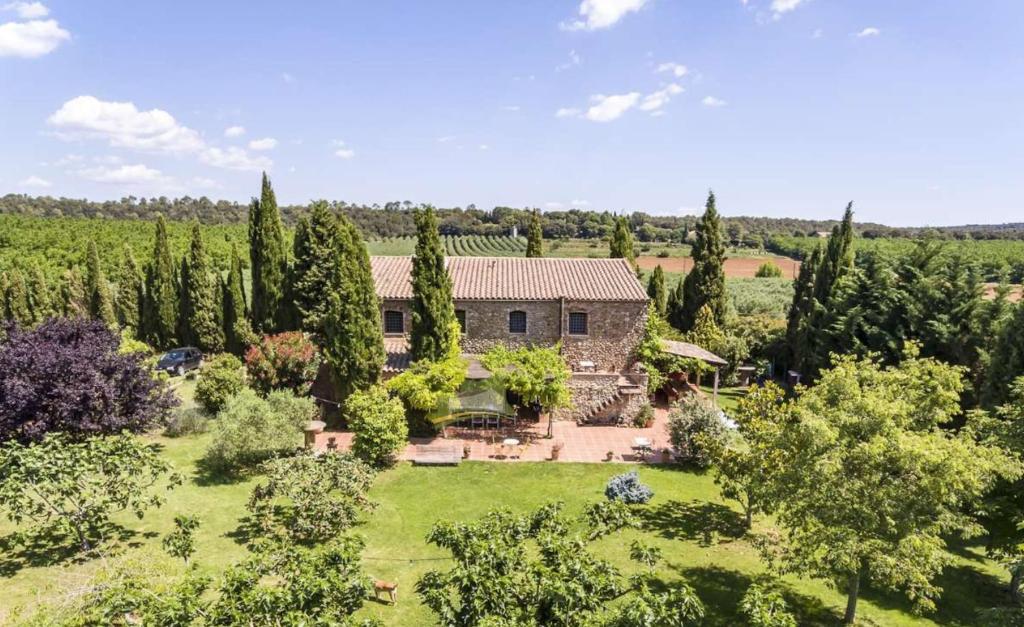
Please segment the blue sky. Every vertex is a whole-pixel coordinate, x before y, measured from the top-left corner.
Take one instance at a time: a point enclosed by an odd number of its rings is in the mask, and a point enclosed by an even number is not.
[[[244,201],[258,191],[259,170],[268,169],[282,202],[303,202],[320,197],[366,203],[408,200],[442,206],[588,208],[668,214],[697,212],[712,187],[724,214],[836,218],[853,198],[859,219],[901,225],[1024,221],[1024,37],[1024,2],[955,0],[549,0],[314,2],[0,2],[0,191],[107,199],[129,195],[200,195]]]

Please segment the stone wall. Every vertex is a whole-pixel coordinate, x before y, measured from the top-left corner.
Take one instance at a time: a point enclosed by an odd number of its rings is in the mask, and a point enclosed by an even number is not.
[[[472,354],[484,353],[498,342],[511,346],[531,344],[552,345],[562,341],[562,352],[573,371],[580,370],[580,362],[591,361],[596,372],[625,372],[633,365],[635,349],[642,336],[646,315],[646,302],[539,301],[455,301],[455,309],[466,311],[466,332],[462,340],[463,351]],[[588,333],[584,335],[568,335],[568,315],[574,312],[588,313]],[[382,311],[395,310],[403,312],[405,323],[405,333],[409,334],[411,323],[410,301],[388,300],[382,303]],[[509,315],[510,311],[524,311],[527,316],[527,331],[523,334],[509,333]]]
[[[568,383],[571,392],[573,404],[571,408],[555,411],[555,420],[564,420],[587,421],[593,423],[618,423],[631,421],[648,401],[646,392],[647,378],[646,374],[590,373],[575,373]],[[639,388],[637,390],[629,389],[629,393],[624,393],[619,381],[624,378],[631,387]],[[597,412],[594,410],[612,399],[616,399]]]

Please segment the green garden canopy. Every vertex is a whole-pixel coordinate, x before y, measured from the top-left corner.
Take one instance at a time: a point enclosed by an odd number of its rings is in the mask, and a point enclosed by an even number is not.
[[[478,416],[492,416],[511,417],[515,415],[515,410],[507,401],[505,391],[494,378],[486,379],[467,379],[454,396],[448,399],[427,414],[427,418],[434,426],[440,426]]]

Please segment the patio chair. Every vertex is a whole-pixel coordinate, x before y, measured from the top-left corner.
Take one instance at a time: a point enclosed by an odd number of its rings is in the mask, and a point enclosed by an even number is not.
[[[501,458],[505,456],[504,451],[504,445],[500,443],[493,443],[493,453],[492,457],[496,459]]]

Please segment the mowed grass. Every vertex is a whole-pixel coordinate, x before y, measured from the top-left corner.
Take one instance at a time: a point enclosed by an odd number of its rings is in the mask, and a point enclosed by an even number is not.
[[[449,568],[448,555],[424,542],[428,530],[436,520],[471,520],[498,506],[524,513],[548,501],[564,501],[568,514],[578,517],[586,503],[601,499],[608,478],[631,467],[623,464],[509,463],[472,462],[449,468],[419,468],[404,463],[379,475],[370,495],[378,505],[355,530],[367,540],[363,563],[367,574],[399,583],[399,603],[395,607],[369,601],[360,614],[381,618],[388,625],[431,625],[433,618],[414,593],[415,582],[427,570]],[[638,537],[662,548],[665,558],[656,575],[667,584],[683,579],[693,586],[709,608],[708,626],[741,624],[736,608],[745,588],[764,569],[753,546],[739,533],[739,512],[719,498],[712,474],[671,468],[641,467],[640,476],[656,493],[643,516],[643,529],[620,532],[594,543],[594,551],[629,573],[637,571],[628,558],[629,542]],[[193,513],[201,518],[195,561],[201,570],[213,575],[248,554],[237,533],[255,479],[228,484],[207,482],[195,465],[209,442],[206,434],[175,439],[150,437],[184,477],[184,484],[169,492],[167,504],[140,519],[119,515],[120,536],[106,545],[107,561],[128,558],[180,572],[182,566],[162,553],[159,539],[171,529],[175,513]],[[866,590],[859,610],[868,625],[974,625],[976,608],[994,605],[1002,599],[1003,572],[972,546],[956,549],[955,563],[938,581],[946,591],[935,616],[915,617],[902,596]],[[0,590],[0,624],[5,624],[16,607],[59,599],[83,585],[104,560],[92,557],[81,562],[46,547],[26,552],[6,544],[14,527],[0,522]],[[835,625],[845,599],[820,581],[785,578],[789,600],[799,614],[802,625]],[[764,531],[767,520],[758,520],[757,531]]]

